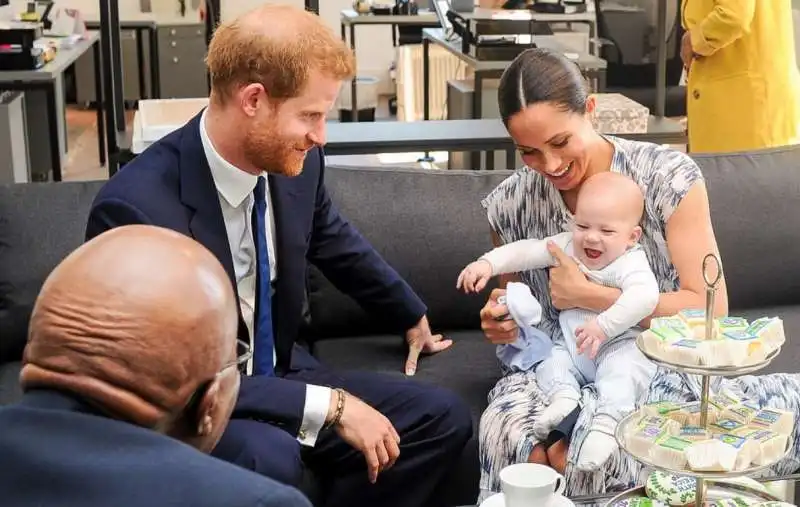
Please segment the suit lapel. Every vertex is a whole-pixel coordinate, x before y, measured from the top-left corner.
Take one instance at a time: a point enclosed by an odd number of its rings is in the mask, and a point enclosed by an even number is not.
[[[236,283],[231,252],[227,237],[227,232],[219,201],[218,195],[203,147],[199,130],[201,112],[185,126],[180,147],[180,177],[181,201],[192,211],[189,226],[192,237],[202,244],[213,253],[222,264],[236,291]]]
[[[288,334],[282,329],[284,321],[283,316],[288,315],[293,273],[292,265],[296,261],[289,247],[291,243],[289,235],[294,228],[290,222],[291,218],[292,203],[294,195],[291,187],[292,181],[284,177],[268,175],[271,203],[275,226],[275,244],[277,277],[272,305],[273,327],[276,339],[275,344],[279,370],[286,370],[289,366],[288,361],[285,365],[283,359],[290,357],[294,339],[278,339]]]

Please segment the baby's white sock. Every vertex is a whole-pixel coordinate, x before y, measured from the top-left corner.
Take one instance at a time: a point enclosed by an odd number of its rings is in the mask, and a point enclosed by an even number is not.
[[[580,451],[576,465],[579,470],[586,471],[594,471],[602,467],[611,456],[618,448],[618,443],[613,435],[616,427],[616,421],[608,415],[597,415],[593,421],[589,432]]]
[[[540,415],[533,427],[534,436],[540,440],[544,440],[556,425],[557,425],[578,406],[578,395],[571,390],[567,389],[563,389],[554,393],[548,406]]]

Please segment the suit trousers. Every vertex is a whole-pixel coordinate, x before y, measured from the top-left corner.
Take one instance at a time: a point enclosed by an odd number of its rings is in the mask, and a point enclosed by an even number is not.
[[[379,474],[375,484],[369,483],[364,456],[339,437],[332,428],[321,431],[314,448],[302,447],[293,435],[271,424],[248,419],[232,419],[212,455],[299,488],[305,468],[309,468],[321,487],[322,505],[326,507],[379,506],[392,506],[436,507],[445,505],[444,490],[440,485],[447,472],[455,466],[466,443],[472,437],[472,419],[468,408],[454,393],[437,387],[418,383],[400,376],[361,372],[335,373],[321,364],[314,368],[290,371],[284,378],[319,385],[343,388],[380,412],[390,420],[400,436],[400,456],[393,467]]]

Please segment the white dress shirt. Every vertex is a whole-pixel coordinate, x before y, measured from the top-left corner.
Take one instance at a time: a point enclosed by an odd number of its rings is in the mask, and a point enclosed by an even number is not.
[[[254,191],[258,177],[237,168],[222,158],[214,147],[205,128],[206,113],[204,110],[200,124],[200,134],[204,150],[217,190],[227,233],[233,264],[241,312],[249,334],[252,348],[256,294],[257,259],[251,219],[254,202]],[[330,402],[331,392],[330,388],[307,384],[303,418],[297,438],[302,445],[313,447],[327,415]],[[267,216],[265,221],[272,291],[274,295],[274,282],[277,278],[274,216],[272,212],[268,181],[266,190]],[[247,366],[247,373],[252,374],[252,359]],[[275,362],[275,353],[273,349],[273,365]]]

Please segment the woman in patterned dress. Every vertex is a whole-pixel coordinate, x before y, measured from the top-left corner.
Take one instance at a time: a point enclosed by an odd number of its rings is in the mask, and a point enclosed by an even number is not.
[[[531,49],[519,55],[502,76],[498,95],[500,114],[526,165],[498,186],[483,200],[495,245],[530,238],[544,238],[567,230],[582,181],[603,170],[622,173],[640,184],[646,199],[641,243],[663,292],[653,316],[672,315],[685,308],[705,308],[705,288],[700,265],[708,252],[718,253],[703,176],[697,164],[686,154],[658,145],[604,136],[595,131],[590,120],[595,104],[576,65],[560,54],[543,49]],[[489,404],[480,422],[481,500],[499,489],[499,470],[512,463],[534,461],[557,467],[566,460],[567,495],[592,495],[630,487],[638,482],[641,466],[623,451],[617,450],[601,469],[592,472],[578,471],[572,466],[585,440],[598,398],[590,384],[583,389],[580,412],[573,427],[563,432],[570,437],[568,447],[561,441],[544,450],[531,431],[546,402],[532,372],[506,372],[489,394]],[[519,278],[530,286],[544,308],[540,330],[559,340],[558,310],[575,307],[601,312],[613,304],[620,290],[592,284],[582,275],[574,261],[558,254],[559,267],[520,273]],[[800,410],[800,382],[795,374],[715,380],[711,389],[728,388],[764,405]],[[649,386],[619,386],[642,391],[642,401],[692,401],[699,398],[700,378],[660,368]],[[505,290],[495,289],[480,314],[486,339],[496,344],[513,342],[518,333],[513,320],[496,320],[507,313],[507,307],[496,302]],[[792,454],[769,472],[790,473],[798,468],[797,433]],[[716,311],[721,315],[727,314],[727,293],[723,278],[717,291]]]

